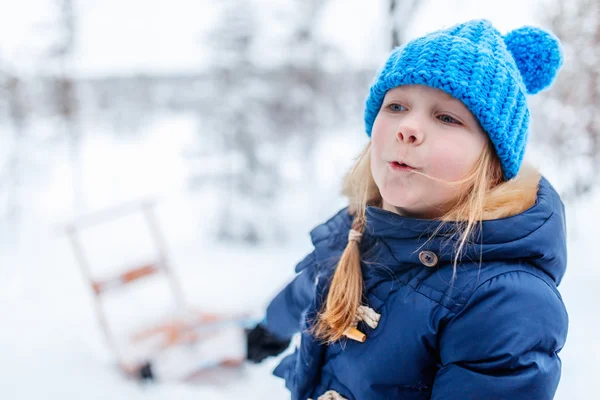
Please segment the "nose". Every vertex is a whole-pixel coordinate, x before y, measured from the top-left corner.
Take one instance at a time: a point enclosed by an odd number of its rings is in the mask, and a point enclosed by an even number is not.
[[[404,120],[398,127],[396,135],[397,140],[409,144],[419,145],[423,142],[424,136],[422,130],[420,130],[416,121],[412,121]]]

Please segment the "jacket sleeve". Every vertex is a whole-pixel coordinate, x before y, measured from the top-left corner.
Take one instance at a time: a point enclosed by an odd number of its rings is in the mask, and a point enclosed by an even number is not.
[[[463,309],[448,322],[439,334],[440,358],[441,366],[434,380],[432,398],[436,400],[469,399],[509,399],[513,400],[528,399],[544,400],[553,398],[560,378],[561,361],[558,355],[566,340],[568,320],[566,310],[555,286],[526,271],[516,271],[502,274],[487,280],[478,287]]]
[[[302,313],[314,298],[315,284],[317,273],[315,252],[312,252],[295,267],[298,274],[287,286],[276,295],[267,307],[266,318],[266,328],[275,335],[285,339],[289,339],[299,331]]]

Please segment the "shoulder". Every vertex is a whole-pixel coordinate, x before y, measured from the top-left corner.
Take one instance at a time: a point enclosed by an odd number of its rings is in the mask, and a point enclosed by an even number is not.
[[[476,281],[473,290],[471,297],[479,298],[483,295],[501,294],[501,297],[507,297],[514,296],[513,302],[522,302],[526,300],[536,301],[543,300],[553,303],[562,302],[560,294],[555,284],[546,274],[534,267],[526,264],[517,264],[498,267],[488,273],[482,272],[483,279]]]
[[[552,398],[560,377],[561,362],[559,354],[566,341],[568,326],[568,316],[560,296],[554,286],[529,270],[513,268],[490,276],[478,283],[464,306],[455,314],[449,314],[440,324],[436,331],[441,368],[436,377],[434,390],[435,398],[479,398],[483,395],[488,398],[538,398],[548,399]]]
[[[344,207],[322,224],[320,224],[311,230],[310,234],[313,245],[326,240],[330,241],[333,246],[335,240],[331,239],[338,239],[341,237],[347,236],[352,223],[353,217],[349,214],[348,207]]]
[[[452,263],[445,264],[439,268],[432,270],[427,274],[417,274],[411,280],[416,291],[435,301],[448,310],[451,315],[459,314],[482,293],[511,293],[511,297],[507,298],[511,304],[523,301],[525,297],[534,295],[551,296],[562,304],[561,296],[552,278],[539,269],[525,262],[497,262],[485,263],[480,266],[476,262],[459,264],[456,274],[453,279],[453,267]]]
[[[450,345],[444,349],[448,360],[455,358],[450,355],[461,349],[469,349],[468,354],[488,355],[492,348],[499,355],[516,353],[510,349],[519,349],[518,353],[524,353],[532,349],[542,349],[549,354],[560,351],[566,339],[568,324],[568,315],[562,299],[555,286],[535,274],[523,269],[512,269],[492,276],[480,282],[475,288],[466,302],[458,312],[449,316],[440,333]]]
[[[314,246],[314,250],[299,263],[294,270],[298,273],[311,266],[321,266],[327,262],[335,259],[334,255],[342,252],[347,243],[348,232],[351,226],[353,217],[348,212],[348,208],[344,207],[329,219],[313,228],[310,233],[311,240]]]
[[[542,272],[535,268],[524,264],[517,265],[507,265],[491,266],[487,272],[484,265],[478,279],[471,280],[463,292],[462,297],[450,320],[468,320],[488,326],[492,324],[499,328],[506,325],[519,326],[523,333],[536,331],[538,329],[548,332],[552,332],[553,336],[565,337],[568,320],[568,315],[561,296],[554,282]]]
[[[467,289],[467,293],[472,296],[492,288],[500,291],[517,295],[524,295],[537,293],[551,296],[562,301],[560,294],[555,283],[552,278],[543,271],[536,267],[524,261],[520,262],[499,262],[484,264],[476,275],[473,270],[472,276]]]

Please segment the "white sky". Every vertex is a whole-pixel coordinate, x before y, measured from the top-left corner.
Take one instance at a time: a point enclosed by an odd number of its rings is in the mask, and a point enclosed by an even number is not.
[[[216,18],[216,0],[76,0],[79,30],[78,50],[74,60],[79,71],[93,75],[111,73],[124,74],[147,72],[194,71],[206,64],[207,54],[202,37],[213,25]],[[39,71],[49,67],[44,55],[56,34],[53,28],[54,9],[52,0],[0,0],[0,66],[27,71]],[[386,23],[387,0],[330,0],[321,22],[321,31],[324,37],[340,47],[349,61],[361,65],[379,65],[387,53],[387,32],[376,27]],[[410,38],[472,18],[489,18],[503,32],[522,25],[535,23],[531,4],[538,0],[429,0],[428,6],[422,8],[408,28]],[[256,0],[262,3],[270,3],[273,8],[285,8],[287,0]],[[263,22],[277,28],[276,16],[270,14]]]

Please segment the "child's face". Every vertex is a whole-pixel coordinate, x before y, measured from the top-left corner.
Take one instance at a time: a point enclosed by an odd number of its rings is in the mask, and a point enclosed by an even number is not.
[[[421,85],[407,85],[394,88],[388,91],[373,126],[371,138],[371,168],[375,182],[379,189],[383,199],[383,208],[403,215],[425,218],[434,218],[443,215],[456,201],[460,193],[460,187],[433,180],[414,172],[415,170],[443,181],[457,181],[463,179],[470,173],[485,147],[487,136],[476,119],[463,103],[440,90]]]

